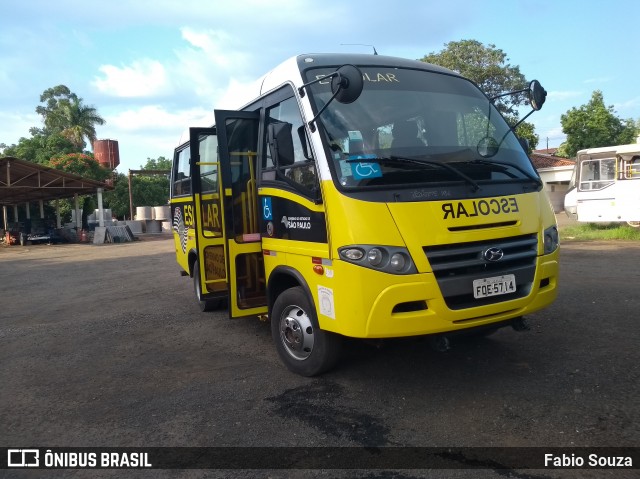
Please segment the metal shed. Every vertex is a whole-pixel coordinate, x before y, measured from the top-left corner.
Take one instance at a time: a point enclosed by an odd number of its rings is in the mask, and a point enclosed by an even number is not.
[[[3,210],[2,218],[5,229],[8,223],[7,207],[14,207],[14,217],[18,218],[18,206],[25,206],[27,213],[25,217],[29,218],[29,203],[36,201],[40,203],[41,217],[44,217],[43,202],[51,200],[76,197],[76,211],[78,207],[78,195],[97,194],[99,208],[102,209],[102,192],[106,189],[112,189],[112,187],[104,183],[35,163],[13,157],[1,157],[0,162],[0,204]]]

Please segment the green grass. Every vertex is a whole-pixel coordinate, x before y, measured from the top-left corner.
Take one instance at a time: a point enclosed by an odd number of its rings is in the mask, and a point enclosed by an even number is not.
[[[565,227],[560,229],[560,234],[561,240],[577,241],[590,240],[625,240],[640,241],[640,228],[632,227],[626,224],[612,223],[585,223]]]

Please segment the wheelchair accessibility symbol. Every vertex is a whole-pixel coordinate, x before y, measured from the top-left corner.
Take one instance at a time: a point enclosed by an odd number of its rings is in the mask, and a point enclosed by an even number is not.
[[[382,172],[379,164],[375,163],[365,162],[359,162],[352,170],[354,179],[359,180],[365,179],[372,178],[382,177]]]
[[[271,197],[263,197],[262,199],[263,219],[266,220],[272,220],[273,218],[272,206]]]

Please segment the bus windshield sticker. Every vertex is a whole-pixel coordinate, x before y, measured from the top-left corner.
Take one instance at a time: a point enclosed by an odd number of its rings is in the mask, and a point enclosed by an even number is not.
[[[342,160],[339,162],[341,171],[343,177],[348,177],[353,176],[351,164],[349,163],[345,160]]]
[[[354,179],[359,180],[381,177],[383,176],[380,165],[376,163],[364,162],[359,162],[354,167],[352,166],[353,175]]]

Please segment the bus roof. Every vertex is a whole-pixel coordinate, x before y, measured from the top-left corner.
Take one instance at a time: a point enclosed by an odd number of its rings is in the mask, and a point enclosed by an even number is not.
[[[301,54],[286,60],[259,79],[256,83],[259,87],[254,99],[288,81],[292,82],[296,86],[302,85],[303,80],[299,73],[305,69],[329,67],[336,68],[346,64],[351,64],[361,67],[375,67],[408,68],[435,72],[458,76],[459,74],[446,68],[416,60],[411,60],[397,57],[367,54],[327,53],[317,53],[313,54]]]
[[[640,153],[640,141],[638,143],[600,147],[594,148],[584,149],[577,152],[577,156],[584,155],[589,155],[605,153],[622,154],[627,154]]]

